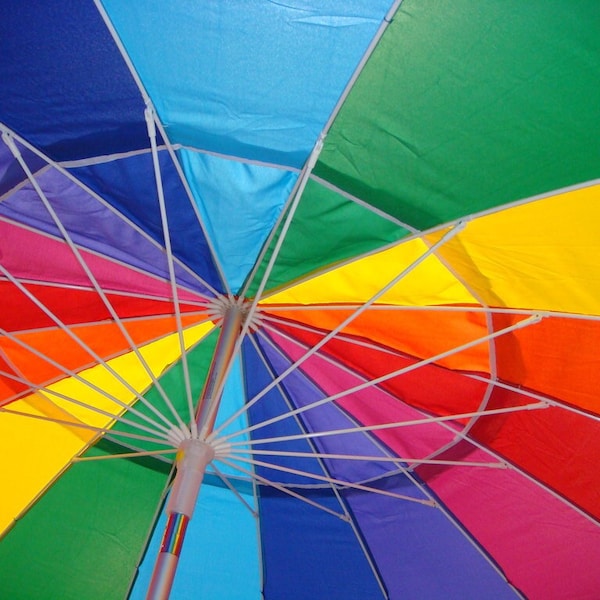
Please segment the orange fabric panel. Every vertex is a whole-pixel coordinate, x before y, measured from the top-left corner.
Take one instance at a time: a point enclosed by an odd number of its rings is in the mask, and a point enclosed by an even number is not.
[[[21,334],[18,338],[68,369],[76,372],[93,365],[97,362],[78,344],[63,331],[56,329],[49,329]],[[39,385],[60,379],[65,376],[64,372],[6,337],[0,340],[0,351],[4,351],[17,374]],[[111,358],[132,350],[115,323],[102,324],[73,327],[72,331],[104,359]],[[137,345],[142,345],[176,331],[176,325],[174,317],[161,317],[159,318],[143,319],[124,322],[127,330]],[[202,317],[181,315],[184,328],[200,321]],[[0,397],[4,399],[12,397],[11,386],[7,385],[7,389],[1,389],[6,395]]]
[[[498,364],[498,374],[500,378],[565,401],[576,406],[600,414],[600,398],[597,393],[600,388],[600,321],[553,317],[546,317],[539,323],[515,332],[498,340],[496,349]],[[497,328],[510,325],[522,318],[508,315],[496,315],[493,320]]]
[[[367,311],[362,314],[344,329],[345,333],[362,337],[418,358],[428,358],[474,340],[487,334],[485,314],[465,311],[450,312],[411,310],[378,309]],[[264,307],[265,313],[307,324],[317,328],[329,330],[333,329],[351,314],[351,310],[311,310],[278,311],[269,312],[269,307]],[[485,372],[489,372],[489,350],[487,342],[440,360],[437,364],[456,369]]]

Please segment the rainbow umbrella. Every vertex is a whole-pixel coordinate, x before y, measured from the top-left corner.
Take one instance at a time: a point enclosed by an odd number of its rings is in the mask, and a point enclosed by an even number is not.
[[[600,195],[600,4],[590,1],[453,0],[246,1],[65,1],[3,2],[0,24],[0,475],[0,596],[14,600],[144,598],[303,599],[596,598],[600,589],[600,401]]]

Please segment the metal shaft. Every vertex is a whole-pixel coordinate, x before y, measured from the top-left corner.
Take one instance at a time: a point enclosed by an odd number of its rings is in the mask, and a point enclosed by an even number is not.
[[[195,415],[195,421],[199,435],[197,439],[186,440],[181,445],[177,460],[177,469],[166,510],[168,516],[159,552],[146,598],[150,600],[168,600],[174,579],[188,523],[192,516],[206,467],[214,457],[214,452],[210,446],[203,441],[212,432],[221,398],[224,382],[228,373],[236,343],[242,326],[243,312],[237,305],[231,305],[225,312],[221,329],[215,350]]]

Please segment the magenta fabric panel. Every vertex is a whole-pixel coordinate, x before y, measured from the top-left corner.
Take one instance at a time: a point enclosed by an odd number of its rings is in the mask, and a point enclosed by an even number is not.
[[[567,598],[589,599],[589,589],[600,590],[600,569],[595,558],[600,541],[600,529],[598,525],[566,505],[561,499],[551,496],[536,483],[511,468],[501,469],[462,467],[445,468],[427,465],[418,468],[417,472],[428,485],[505,571],[512,574],[512,583],[528,596],[550,600],[563,600]],[[453,460],[489,461],[491,456],[463,440],[439,458]],[[546,573],[542,580],[539,576],[540,572]],[[535,529],[530,528],[532,523],[538,524]],[[564,553],[565,545],[571,549]]]
[[[0,237],[4,240],[3,249],[2,264],[11,274],[18,278],[83,286],[88,288],[93,285],[76,258],[70,247],[65,243],[43,235],[39,235],[28,230],[0,220]],[[103,289],[145,294],[166,298],[171,297],[170,284],[152,278],[115,263],[81,250],[82,256]],[[201,300],[197,295],[181,291],[180,299],[188,301]]]
[[[376,387],[371,387],[341,398],[335,402],[363,425],[421,419],[427,417],[424,414],[398,401],[392,396]],[[387,430],[378,431],[376,435],[400,456],[411,458],[422,458],[454,439],[454,433],[439,425],[433,424],[402,428],[402,437]],[[313,355],[301,367],[307,375],[330,396],[363,383],[365,380],[317,355]],[[270,333],[277,344],[292,360],[297,360],[306,352],[307,348],[291,342],[288,338]]]

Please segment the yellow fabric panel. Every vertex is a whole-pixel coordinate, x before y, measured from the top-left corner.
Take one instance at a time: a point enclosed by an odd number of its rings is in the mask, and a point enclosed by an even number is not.
[[[10,490],[10,493],[4,493],[0,502],[0,532],[4,531],[13,521],[68,465],[71,459],[85,450],[96,434],[85,429],[60,425],[47,421],[0,412],[0,485],[2,490]],[[8,409],[62,420],[79,421],[99,427],[107,427],[113,420],[49,395],[45,398],[40,394],[33,394],[7,406]],[[140,350],[155,375],[159,374],[180,356],[178,335],[171,335],[165,338],[149,344]],[[116,415],[123,412],[122,408],[82,383],[72,379],[65,379],[49,388],[87,403],[92,403]],[[151,385],[151,378],[132,353],[108,361],[115,371],[124,373],[132,386],[141,393]],[[111,375],[104,366],[99,365],[80,374],[86,379],[107,390],[129,406],[136,397]],[[186,330],[185,339],[186,347],[190,347],[212,329],[213,323],[207,323]]]
[[[517,206],[476,219],[468,223],[464,231],[441,248],[440,254],[474,291],[489,305],[561,311],[585,314],[600,314],[600,184]]]
[[[353,262],[299,284],[265,299],[262,304],[271,304],[364,303],[427,251],[427,247],[421,239],[415,239],[398,245],[392,248]],[[435,256],[430,256],[400,281],[377,302],[399,305],[412,305],[469,304],[477,302],[462,285]]]

